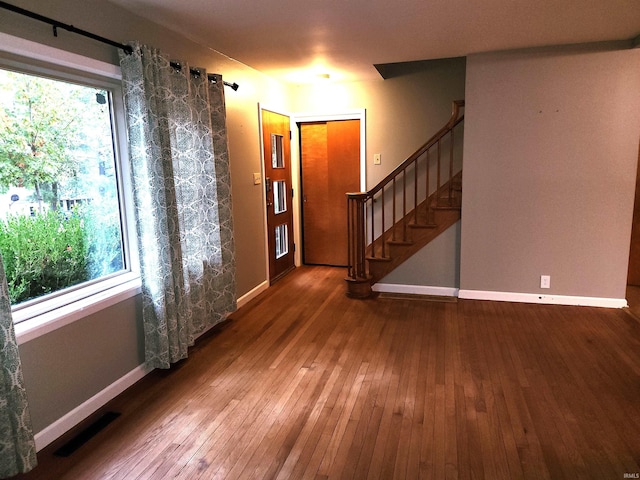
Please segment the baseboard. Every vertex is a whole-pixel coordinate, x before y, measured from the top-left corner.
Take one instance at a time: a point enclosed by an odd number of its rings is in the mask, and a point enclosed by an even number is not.
[[[70,430],[127,389],[154,369],[141,365],[116,381],[41,431],[35,434],[36,451],[40,451],[54,441]]]
[[[142,364],[110,385],[41,431],[35,434],[36,451],[40,451],[84,420],[114,398],[148,374],[152,369]],[[265,281],[237,300],[238,309],[263,292],[268,289],[269,285],[268,281]]]
[[[459,288],[447,287],[413,285],[393,284],[377,283],[372,286],[372,290],[376,292],[387,293],[396,293],[418,295],[441,296],[453,297],[458,296]]]
[[[593,297],[559,295],[539,294],[487,291],[472,290],[460,289],[458,296],[462,299],[487,300],[513,302],[562,305],[599,307],[610,308],[622,308],[627,307],[627,301],[624,299]]]
[[[237,307],[240,308],[245,305],[250,301],[265,291],[269,288],[269,282],[265,280],[265,281],[254,288],[244,295],[237,299]]]

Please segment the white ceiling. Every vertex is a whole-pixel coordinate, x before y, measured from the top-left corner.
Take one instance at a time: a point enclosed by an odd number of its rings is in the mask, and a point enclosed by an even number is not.
[[[373,65],[461,56],[479,52],[556,45],[630,39],[640,35],[640,0],[286,0],[108,0],[134,13],[181,33],[185,36],[265,73],[286,81],[304,81],[304,75],[326,73],[336,80],[359,80],[380,78]]]

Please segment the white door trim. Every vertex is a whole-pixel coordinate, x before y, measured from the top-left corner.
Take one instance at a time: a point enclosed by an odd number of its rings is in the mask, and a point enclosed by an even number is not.
[[[331,113],[306,112],[290,113],[278,108],[272,108],[265,104],[258,103],[259,140],[260,144],[260,167],[262,183],[261,187],[262,195],[263,228],[264,234],[265,268],[267,282],[269,282],[269,255],[266,207],[266,201],[264,189],[264,151],[262,125],[262,111],[264,110],[290,117],[290,129],[292,133],[291,144],[291,161],[292,187],[294,191],[293,211],[294,229],[294,240],[296,247],[294,262],[297,267],[301,265],[302,252],[301,243],[302,236],[299,194],[301,190],[301,180],[299,142],[300,136],[298,123],[302,123],[318,121],[349,120],[360,120],[360,190],[366,192],[366,109],[360,109]]]
[[[330,113],[302,112],[294,113],[290,116],[292,136],[291,144],[292,166],[292,182],[297,192],[301,192],[301,169],[300,171],[301,158],[299,149],[300,141],[300,130],[297,123],[303,123],[342,120],[360,120],[360,190],[366,192],[366,109],[356,109],[354,110]],[[295,231],[296,251],[295,261],[297,266],[301,265],[302,261],[302,232],[300,202],[296,200],[294,214],[295,222],[294,227]]]

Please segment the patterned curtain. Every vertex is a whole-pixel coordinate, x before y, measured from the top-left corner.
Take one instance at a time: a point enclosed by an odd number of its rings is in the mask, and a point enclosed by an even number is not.
[[[221,76],[207,74],[203,69],[190,69],[188,65],[173,63],[160,51],[135,43],[133,54],[122,53],[120,58],[128,129],[143,290],[143,314],[145,338],[145,357],[148,365],[155,368],[169,368],[170,364],[187,357],[187,351],[199,334],[223,320],[236,308],[235,285],[235,265],[230,180],[223,84]]]
[[[24,387],[20,360],[13,325],[7,283],[1,256],[0,258],[0,340],[1,344],[0,361],[0,478],[7,478],[32,469],[37,465],[35,444],[27,402],[27,395]]]

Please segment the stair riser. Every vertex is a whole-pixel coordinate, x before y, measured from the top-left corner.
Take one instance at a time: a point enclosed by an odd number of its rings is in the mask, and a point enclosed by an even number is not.
[[[373,283],[377,282],[421,249],[438,236],[456,223],[461,217],[460,209],[454,210],[439,210],[434,212],[434,217],[438,226],[433,229],[411,229],[411,238],[414,243],[410,245],[386,245],[385,252],[387,257],[386,261],[369,261],[369,269]],[[382,252],[378,251],[377,255],[380,256]]]

